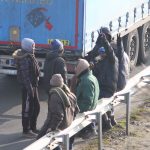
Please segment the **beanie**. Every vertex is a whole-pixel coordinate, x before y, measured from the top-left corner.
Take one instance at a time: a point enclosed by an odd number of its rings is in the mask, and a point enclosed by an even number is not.
[[[64,49],[63,44],[60,40],[56,39],[52,41],[50,47],[51,45],[52,50],[56,52],[62,51]]]
[[[105,27],[101,27],[100,31],[105,34],[107,34],[111,36],[111,32],[110,32],[109,28]]]
[[[83,59],[79,59],[79,62],[78,62],[75,72],[76,70],[76,75],[78,76],[84,71],[89,68],[90,65],[89,64],[87,60]]]
[[[50,82],[51,87],[52,86],[59,87],[63,87],[64,83],[63,79],[61,75],[62,74],[54,74],[51,79]]]
[[[110,31],[109,28],[105,27],[101,27],[100,32],[105,34],[107,38],[108,41],[111,42],[112,36]]]
[[[105,53],[105,48],[104,47],[100,47],[98,50],[99,53]]]
[[[32,52],[33,50],[33,44],[35,44],[34,40],[33,40],[29,38],[25,38],[21,41],[21,45],[22,49],[26,50],[24,51]]]

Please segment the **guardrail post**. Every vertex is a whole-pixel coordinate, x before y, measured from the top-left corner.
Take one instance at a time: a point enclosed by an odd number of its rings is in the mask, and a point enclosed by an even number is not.
[[[129,130],[130,116],[130,92],[129,92],[125,94],[126,106],[126,135],[129,135]]]
[[[69,140],[70,142],[69,138],[69,134],[65,134],[67,135],[64,135],[64,141],[63,139],[64,144],[64,148],[65,150],[69,150]]]
[[[102,150],[102,113],[100,112],[101,113],[97,113],[96,115],[98,126],[98,150]]]

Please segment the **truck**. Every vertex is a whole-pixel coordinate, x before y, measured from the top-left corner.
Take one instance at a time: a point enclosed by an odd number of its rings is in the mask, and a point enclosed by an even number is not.
[[[96,40],[98,36],[98,31],[101,26],[105,26],[109,28],[114,38],[115,38],[116,34],[120,33],[122,38],[125,50],[129,56],[132,69],[138,63],[145,63],[147,58],[150,46],[150,0],[128,0],[124,1],[118,0],[107,0],[103,1],[99,0],[0,0],[0,73],[11,75],[16,75],[16,71],[15,62],[12,57],[12,53],[17,49],[21,47],[21,40],[24,38],[32,38],[36,44],[36,48],[35,55],[38,61],[41,71],[41,76],[43,76],[43,69],[45,57],[47,52],[50,51],[50,42],[54,39],[58,39],[63,42],[65,51],[64,56],[66,60],[68,71],[70,74],[74,73],[74,69],[75,63],[79,57],[83,57],[92,50],[95,44]]]

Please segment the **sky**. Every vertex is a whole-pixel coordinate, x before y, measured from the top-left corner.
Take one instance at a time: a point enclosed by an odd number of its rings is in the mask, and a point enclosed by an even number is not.
[[[93,28],[97,29],[98,26],[104,25],[109,23],[109,21],[117,19],[120,16],[122,16],[126,14],[126,12],[131,11],[133,12],[135,6],[136,7],[140,7],[142,3],[148,2],[148,0],[94,0],[95,2],[94,4],[93,0],[87,0],[86,2],[87,10],[88,10],[86,19],[87,23],[86,23],[88,30],[95,29]],[[95,5],[96,2],[99,5]],[[132,14],[133,16],[133,13]],[[130,15],[131,17],[131,14]]]

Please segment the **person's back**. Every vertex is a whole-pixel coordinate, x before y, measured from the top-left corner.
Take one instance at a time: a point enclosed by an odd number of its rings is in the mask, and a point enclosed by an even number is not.
[[[48,113],[47,118],[43,126],[40,131],[38,136],[37,139],[41,137],[47,133],[49,131],[62,130],[66,128],[71,124],[74,119],[76,113],[78,113],[78,109],[76,100],[76,96],[72,93],[70,91],[68,87],[64,84],[63,79],[60,74],[54,74],[51,79],[50,82],[50,83],[52,87],[49,92],[48,107]]]
[[[99,86],[98,82],[96,78],[92,73],[93,72],[89,69],[89,65],[87,61],[83,59],[80,59],[78,64],[76,68],[76,75],[78,79],[77,87],[76,92],[78,105],[80,109],[80,112],[83,112],[93,110],[96,106],[98,101],[99,93]]]
[[[92,72],[89,67],[90,67],[89,63],[85,60],[83,59],[79,59],[79,61],[77,65],[76,70],[75,70],[78,82],[76,87],[76,91],[77,101],[80,111],[80,113],[87,112],[85,111],[90,111],[96,108],[98,102],[99,92],[99,86],[98,82],[96,78],[92,73]],[[83,139],[89,138],[94,135],[98,135],[97,134],[95,127],[95,125],[96,124],[92,123],[89,125],[80,132],[81,135]]]
[[[110,43],[111,43],[112,37],[110,32],[108,28],[106,27],[102,27],[100,30],[100,32],[96,42],[96,44],[93,49],[94,52],[92,53],[94,54],[92,57],[97,60],[93,68],[93,73],[97,78],[99,82],[100,90],[101,88],[99,98],[108,98],[114,95],[114,94],[117,90],[118,76],[118,60]],[[114,118],[114,110],[110,110],[112,111],[109,111],[103,115],[103,127],[109,129],[114,125],[116,124],[116,122]],[[97,57],[94,55],[98,55]]]
[[[115,93],[117,89],[118,73],[118,61],[115,57],[115,61],[114,63],[110,62],[109,58],[107,56],[107,58],[102,60],[96,64],[95,65],[93,71],[93,73],[96,77],[99,83],[99,85],[101,89],[100,95],[99,98],[106,97],[110,97]]]
[[[56,39],[51,42],[51,47],[52,51],[47,53],[46,59],[44,65],[44,87],[47,93],[48,93],[48,92],[50,88],[49,81],[51,78],[53,74],[61,74],[64,80],[65,85],[67,82],[67,69],[65,61],[62,57],[64,51],[63,46],[63,45],[60,41]]]
[[[101,33],[98,38],[95,46],[96,50],[94,51],[97,51],[99,55],[100,59],[96,62],[93,68],[93,73],[96,77],[98,79],[99,85],[101,89],[101,91],[99,97],[100,98],[106,97],[110,97],[117,91],[118,73],[118,61],[117,57],[116,57],[112,47],[111,47],[110,43],[108,39],[110,39],[103,33]]]

